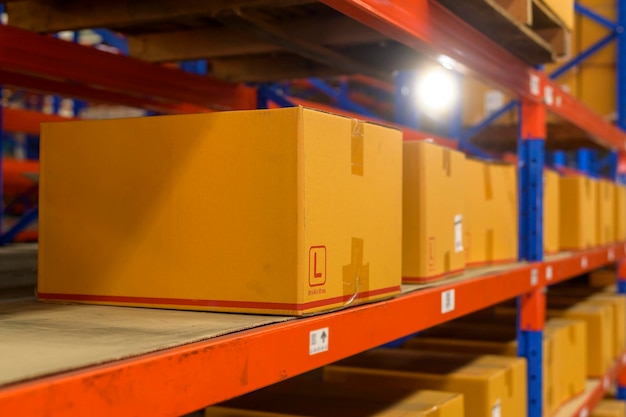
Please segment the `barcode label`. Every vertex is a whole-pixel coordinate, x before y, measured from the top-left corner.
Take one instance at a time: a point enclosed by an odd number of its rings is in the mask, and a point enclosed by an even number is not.
[[[455,253],[462,252],[464,250],[463,245],[463,240],[462,215],[455,215],[454,220],[454,237]]]
[[[441,313],[443,314],[451,312],[455,309],[455,289],[444,291],[441,294]]]

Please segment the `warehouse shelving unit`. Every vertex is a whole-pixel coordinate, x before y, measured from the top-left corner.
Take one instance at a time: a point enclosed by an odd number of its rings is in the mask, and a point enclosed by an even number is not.
[[[545,287],[626,258],[626,243],[543,258],[542,207],[542,175],[545,160],[546,112],[552,112],[588,134],[591,140],[622,155],[626,149],[626,133],[600,117],[564,91],[547,75],[531,67],[475,30],[435,1],[421,0],[379,2],[375,0],[322,0],[327,5],[390,38],[436,59],[444,54],[463,68],[519,96],[519,131],[518,164],[520,168],[520,263],[467,273],[462,276],[427,287],[405,287],[403,296],[385,301],[301,319],[288,320],[155,352],[137,352],[136,356],[120,360],[103,357],[97,363],[52,375],[12,383],[0,388],[0,415],[43,415],[182,414],[245,393],[512,298],[519,297],[520,351],[529,361],[529,416],[541,416],[542,332],[545,319]],[[307,102],[278,95],[271,91],[233,84],[87,48],[10,27],[0,26],[0,83],[94,100],[135,106],[166,113],[255,108],[257,103],[285,105]],[[625,394],[626,380],[623,357],[601,380],[590,382],[588,392],[560,410],[560,415],[585,416],[610,386],[605,381],[619,380],[618,394]],[[626,128],[626,45],[623,24],[626,20],[626,1],[619,1],[619,19],[613,37],[618,41],[618,126]],[[311,331],[326,330],[328,349],[312,355],[309,344]],[[432,136],[404,127],[405,137],[431,138]],[[413,126],[411,119],[398,119],[401,126]],[[620,276],[619,289],[626,289],[626,276]],[[439,141],[457,147],[448,138]]]

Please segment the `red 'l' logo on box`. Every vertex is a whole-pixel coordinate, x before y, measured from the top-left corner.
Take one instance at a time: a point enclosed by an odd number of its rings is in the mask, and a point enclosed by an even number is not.
[[[326,246],[311,246],[309,253],[309,287],[324,285],[326,281]]]

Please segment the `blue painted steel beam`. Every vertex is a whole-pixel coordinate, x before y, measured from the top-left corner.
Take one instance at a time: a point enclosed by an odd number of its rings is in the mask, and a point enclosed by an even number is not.
[[[180,67],[183,71],[199,75],[206,75],[208,70],[207,60],[187,60],[181,62]]]
[[[341,109],[360,114],[364,116],[376,118],[378,116],[368,109],[350,100],[347,95],[348,92],[347,87],[347,83],[341,86],[339,92],[325,82],[316,78],[309,78],[308,80],[315,89],[330,97],[336,101],[337,106]]]
[[[129,55],[129,48],[127,40],[124,37],[104,28],[97,28],[92,30],[99,35],[102,39],[104,43],[117,49],[124,55]]]
[[[543,171],[545,160],[545,144],[542,138],[521,140],[518,146],[519,204],[519,260],[543,261]]]
[[[513,100],[508,103],[496,111],[491,114],[475,125],[463,131],[460,138],[460,143],[467,143],[470,139],[492,123],[499,118],[516,107],[520,103],[516,100]]]
[[[543,331],[532,331],[520,330],[518,333],[518,355],[526,358],[528,367],[527,371],[528,417],[542,417],[543,415],[543,354]],[[518,312],[520,308],[518,305]]]
[[[551,73],[549,77],[554,80],[558,78],[571,69],[579,65],[583,61],[593,55],[599,51],[607,45],[617,37],[617,32],[613,31],[580,53],[575,57]]]
[[[0,103],[0,238],[3,234],[3,217],[4,197],[3,190],[4,190],[3,167],[3,156],[4,152],[3,133],[2,127],[3,125],[3,107]],[[2,87],[0,84],[0,96],[2,96]],[[0,246],[2,245],[0,242]]]
[[[551,166],[556,167],[565,167],[566,165],[566,156],[564,151],[555,151],[551,153],[552,158],[551,165]]]
[[[576,151],[576,163],[578,171],[586,174],[592,176],[594,175],[594,170],[592,166],[593,152],[589,149],[580,149]]]
[[[618,24],[605,17],[601,15],[589,8],[577,2],[576,2],[574,7],[576,12],[585,17],[605,27],[610,30],[616,30]]]
[[[417,94],[415,86],[416,82],[417,72],[413,71],[399,71],[395,73],[395,93],[394,97],[395,105],[395,123],[406,126],[415,130],[419,130],[419,114]]]
[[[279,86],[273,85],[260,85],[257,89],[257,108],[261,109],[265,109],[269,108],[269,101],[273,102],[281,107],[293,107],[296,105],[285,98],[283,93]]]
[[[24,230],[35,221],[37,220],[38,216],[38,206],[26,213],[19,219],[17,223],[4,233],[5,234],[0,235],[0,246],[4,245],[12,241],[18,234]]]

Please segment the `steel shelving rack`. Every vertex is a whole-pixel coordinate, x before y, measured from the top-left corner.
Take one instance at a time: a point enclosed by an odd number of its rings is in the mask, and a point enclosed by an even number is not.
[[[610,124],[560,88],[549,76],[531,67],[475,30],[434,1],[322,0],[327,5],[393,39],[435,58],[445,55],[471,71],[519,97],[518,163],[520,178],[520,262],[476,276],[445,281],[431,287],[408,292],[394,299],[303,319],[296,319],[226,335],[179,347],[0,387],[0,415],[63,415],[182,414],[245,393],[503,301],[518,296],[520,353],[529,360],[529,416],[542,416],[542,333],[545,320],[545,287],[608,264],[620,262],[618,290],[626,293],[626,242],[621,242],[608,246],[543,258],[542,179],[545,158],[546,112],[553,113],[586,132],[596,142],[620,155],[621,162],[626,162],[626,114],[626,1],[618,1],[618,23],[613,25],[618,52],[617,69],[618,80],[617,127]],[[167,113],[238,109],[297,103],[268,88],[257,90],[90,49],[0,25],[0,82],[36,90],[140,107]],[[625,356],[603,378],[591,384],[569,415],[585,416],[617,377],[619,398],[626,398]],[[322,328],[329,328],[329,350],[312,356],[308,348],[309,333]],[[443,296],[453,294],[454,308],[442,314]],[[405,136],[426,138],[431,136],[405,127]],[[412,120],[399,118],[400,125],[413,126]],[[412,105],[400,98],[400,105]],[[456,145],[445,138],[440,141]]]

